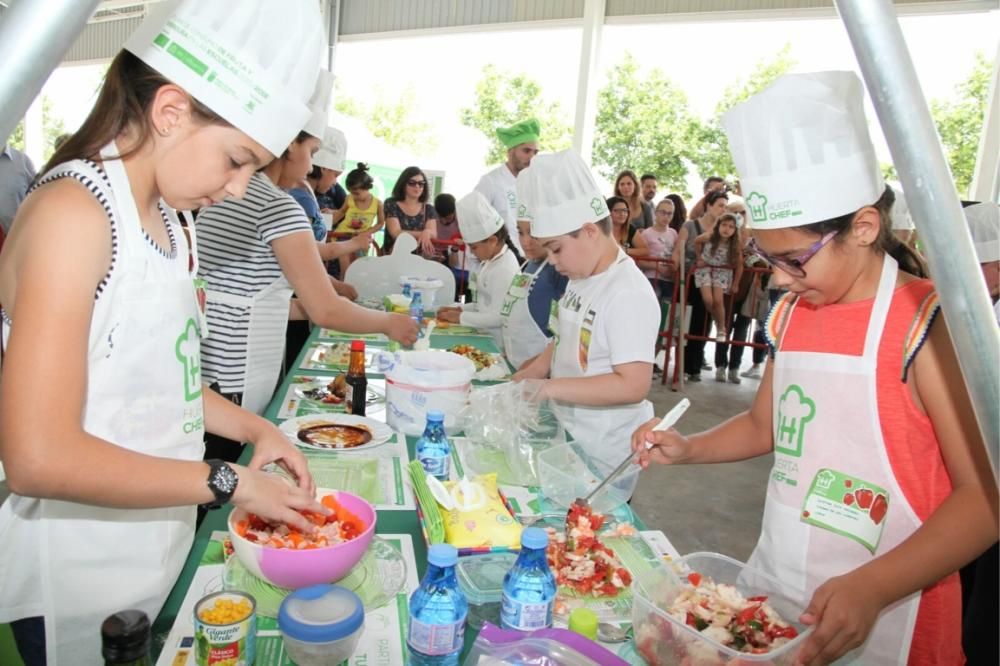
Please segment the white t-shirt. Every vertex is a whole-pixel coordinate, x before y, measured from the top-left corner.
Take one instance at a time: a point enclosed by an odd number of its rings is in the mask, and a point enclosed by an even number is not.
[[[460,320],[461,324],[482,329],[492,335],[499,347],[503,348],[501,310],[505,296],[515,275],[519,274],[519,267],[513,252],[505,245],[500,254],[483,265],[476,277],[477,283],[476,302],[464,305]]]
[[[482,194],[503,219],[511,239],[520,254],[525,254],[519,242],[516,220],[517,210],[516,178],[505,163],[484,174],[474,189]]]
[[[264,174],[256,173],[251,177],[244,199],[230,199],[205,209],[197,216],[196,225],[199,259],[199,277],[207,282],[207,289],[251,298],[284,275],[271,245],[274,240],[296,232],[306,232],[313,238],[311,225],[302,208],[292,197],[277,187]],[[244,388],[250,308],[214,302],[209,298],[206,310],[210,334],[202,343],[202,374],[206,383],[218,382],[223,393],[240,393]]]

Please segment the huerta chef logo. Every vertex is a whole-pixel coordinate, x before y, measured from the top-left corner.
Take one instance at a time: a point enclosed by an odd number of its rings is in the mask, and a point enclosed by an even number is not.
[[[194,319],[189,318],[182,333],[177,339],[175,346],[175,356],[184,368],[184,390],[185,400],[189,402],[199,398],[202,392],[200,368],[200,342],[198,326]]]
[[[751,219],[755,222],[763,222],[767,221],[767,213],[766,211],[767,197],[755,191],[747,197],[746,202],[749,207]]]
[[[594,197],[590,204],[596,216],[597,215],[607,215],[608,211],[607,206],[605,201],[599,197]]]
[[[794,199],[782,201],[777,203],[769,203],[768,197],[754,190],[746,199],[752,221],[759,224],[776,221],[791,217],[796,217],[802,215],[801,205],[799,201]]]
[[[802,456],[802,448],[806,425],[815,417],[816,407],[814,401],[807,397],[800,386],[792,384],[786,390],[779,400],[777,428],[775,438],[775,450],[790,456],[798,457]]]

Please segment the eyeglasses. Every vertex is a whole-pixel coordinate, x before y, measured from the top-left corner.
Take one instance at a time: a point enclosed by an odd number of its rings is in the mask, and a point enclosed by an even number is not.
[[[613,208],[610,213],[626,214],[630,211],[626,208]]]
[[[799,278],[807,277],[803,266],[837,235],[838,231],[830,231],[800,255],[795,257],[781,258],[770,255],[760,249],[755,240],[751,238],[748,245],[749,249],[758,256],[792,276]]]
[[[426,181],[420,180],[410,179],[405,183],[410,186],[422,188],[426,186]]]

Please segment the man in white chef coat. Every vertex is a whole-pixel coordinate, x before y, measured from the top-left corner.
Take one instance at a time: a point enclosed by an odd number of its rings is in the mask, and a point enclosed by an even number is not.
[[[540,133],[540,125],[538,119],[531,118],[521,121],[509,127],[496,129],[496,134],[507,150],[507,161],[485,174],[474,189],[483,195],[503,219],[509,235],[519,253],[523,255],[523,250],[520,245],[516,223],[517,200],[516,185],[516,178],[519,173],[530,165],[532,159],[538,152],[538,144]]]

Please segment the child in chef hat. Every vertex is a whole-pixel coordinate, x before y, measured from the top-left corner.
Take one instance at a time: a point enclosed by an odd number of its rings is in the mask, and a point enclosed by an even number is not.
[[[879,206],[885,188],[868,133],[862,106],[863,89],[856,75],[847,71],[787,75],[726,114],[723,121],[747,202],[753,249],[772,263],[774,284],[789,290],[770,313],[767,333],[774,351],[751,409],[706,432],[684,438],[675,431],[651,434],[652,420],[633,435],[633,448],[655,447],[641,455],[642,464],[723,462],[774,453],[760,540],[749,564],[805,592],[810,602],[798,621],[816,628],[797,652],[801,663],[826,663],[846,655],[856,664],[962,664],[959,568],[997,540],[997,489],[944,320],[940,316],[932,282],[917,277],[921,264],[892,234]]]
[[[632,259],[611,238],[611,221],[606,203],[587,165],[574,150],[536,156],[529,167],[519,174],[517,184],[518,199],[532,214],[531,233],[547,250],[550,264],[570,279],[549,326],[556,336],[540,355],[516,374],[515,379],[544,379],[543,396],[558,402],[557,414],[570,434],[597,460],[614,461],[628,456],[628,441],[620,435],[631,431],[652,415],[652,406],[645,398],[650,387],[660,312],[658,301],[648,281]]]
[[[503,219],[480,192],[473,191],[456,202],[455,212],[462,237],[471,252],[482,265],[478,272],[470,278],[476,280],[476,302],[457,307],[440,308],[436,317],[442,321],[471,326],[485,330],[493,336],[498,346],[502,347],[502,324],[501,309],[507,289],[518,270],[520,259],[509,235]]]

